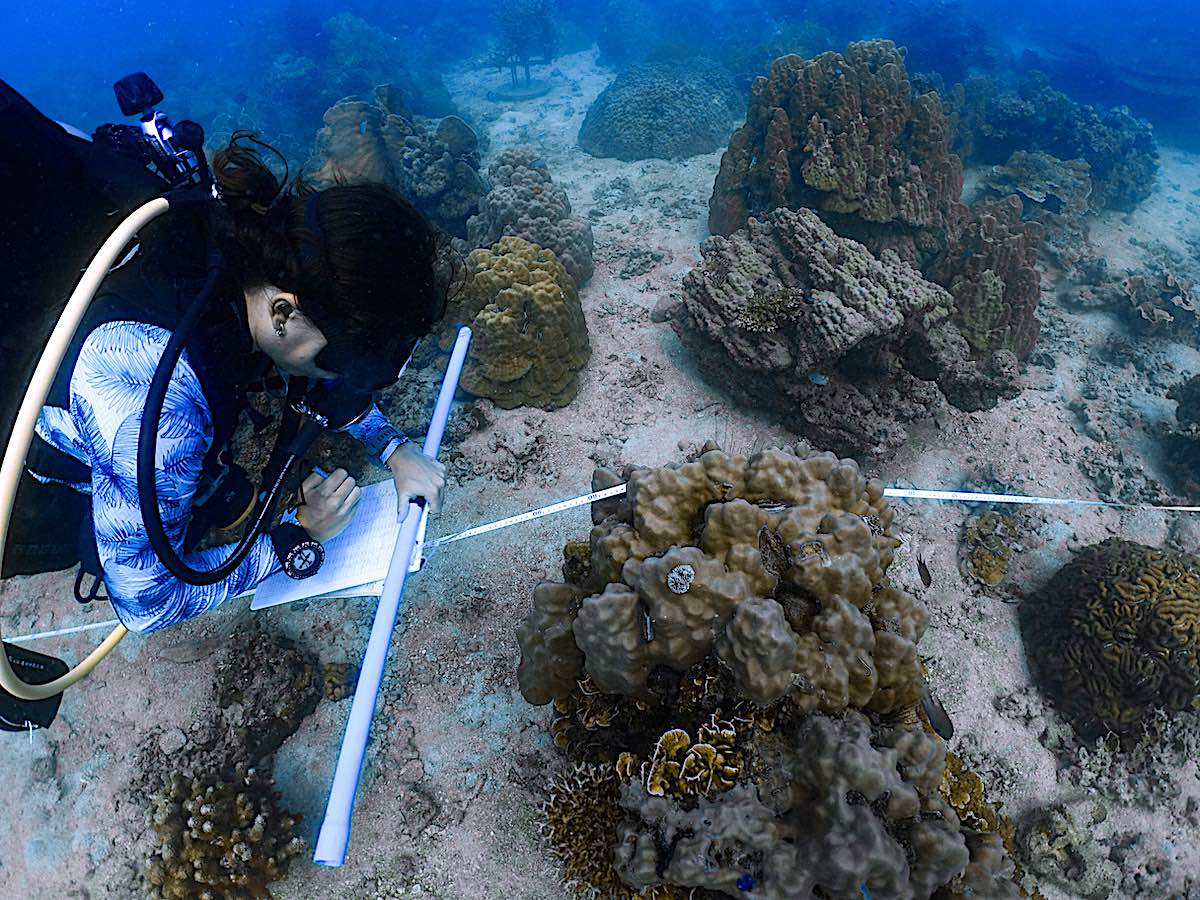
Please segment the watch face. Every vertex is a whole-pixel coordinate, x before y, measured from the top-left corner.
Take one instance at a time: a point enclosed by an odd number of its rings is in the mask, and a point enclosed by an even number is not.
[[[287,566],[289,576],[296,578],[303,578],[311,576],[319,570],[324,558],[324,552],[322,546],[314,540],[300,542],[288,555]]]
[[[304,546],[297,551],[292,564],[299,570],[304,571],[313,567],[317,562],[317,555],[314,549],[308,546]]]

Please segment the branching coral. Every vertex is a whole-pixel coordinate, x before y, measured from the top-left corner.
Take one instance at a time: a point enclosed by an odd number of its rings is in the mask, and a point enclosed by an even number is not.
[[[579,146],[593,156],[633,160],[650,158],[679,159],[713,151],[725,143],[743,113],[742,100],[731,78],[714,61],[694,58],[682,61],[640,65],[624,70],[597,98],[589,109],[579,133]]]
[[[471,325],[474,336],[460,384],[466,391],[489,398],[504,409],[524,405],[552,408],[566,405],[576,395],[577,373],[591,356],[586,325],[574,282],[552,252],[515,237],[503,237],[490,249],[477,249],[468,256],[466,281],[447,314],[447,321],[460,321]]]
[[[950,130],[936,93],[914,97],[901,52],[889,40],[851,44],[844,54],[828,52],[809,60],[789,55],[773,62],[769,76],[754,81],[746,122],[734,135],[724,156],[710,203],[709,229],[715,234],[729,234],[775,207],[808,206],[821,212],[841,234],[863,241],[872,251],[893,248],[907,261],[923,264],[945,246],[945,236],[961,213],[962,174],[960,161],[950,150]]]
[[[293,833],[300,816],[279,811],[272,780],[253,768],[241,766],[224,775],[213,772],[174,774],[153,801],[148,819],[160,841],[148,869],[148,880],[156,888],[155,895],[167,900],[257,900],[270,897],[268,883],[285,877],[291,859],[303,850],[303,840]]]
[[[362,181],[382,182],[397,189],[448,233],[465,236],[468,218],[475,214],[485,187],[477,171],[480,164],[478,142],[474,132],[457,116],[447,116],[433,129],[419,123],[405,110],[398,90],[386,85],[376,88],[371,102],[352,97],[340,101],[324,114],[324,127],[318,132],[313,158],[309,163],[311,183],[318,187]]]
[[[499,38],[491,53],[490,64],[500,68],[510,68],[512,87],[519,86],[518,69],[523,70],[525,88],[531,85],[530,63],[537,61],[548,64],[554,57],[556,41],[553,0],[503,0],[498,6],[496,18],[499,28]]]
[[[1085,739],[1091,740],[1110,731],[1132,741],[1139,726],[1159,707],[1173,712],[1191,708],[1200,695],[1200,558],[1115,539],[1110,539],[1083,549],[1053,577],[1043,590],[1020,606],[1022,630],[1031,664],[1042,686]]]
[[[504,236],[515,236],[551,250],[569,273],[577,286],[581,286],[592,276],[594,243],[590,225],[581,219],[571,215],[571,205],[565,191],[554,183],[544,164],[532,148],[521,146],[507,149],[488,167],[492,187],[479,203],[479,213],[468,220],[466,249],[490,246]]]

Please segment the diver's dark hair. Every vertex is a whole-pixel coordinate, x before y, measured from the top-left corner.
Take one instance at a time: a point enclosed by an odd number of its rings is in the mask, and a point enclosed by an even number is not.
[[[392,188],[380,183],[340,184],[316,191],[299,176],[289,185],[284,156],[247,131],[233,133],[228,146],[214,155],[212,167],[224,203],[214,220],[214,234],[226,260],[227,271],[246,289],[269,284],[297,295],[303,314],[312,320],[329,342],[315,360],[321,368],[335,372],[363,390],[378,390],[393,383],[415,341],[426,334],[444,313],[452,277],[446,277],[446,239],[419,210]],[[285,172],[281,180],[263,160],[259,147],[269,150],[284,161]]]

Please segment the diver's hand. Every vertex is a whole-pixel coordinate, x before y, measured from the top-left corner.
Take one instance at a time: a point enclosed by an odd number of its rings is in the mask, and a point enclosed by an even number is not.
[[[303,501],[297,512],[297,520],[312,538],[323,543],[338,535],[349,523],[361,495],[361,489],[343,468],[337,468],[325,478],[314,471],[303,481],[300,492]]]
[[[431,514],[439,513],[441,506],[441,493],[444,485],[445,467],[436,460],[425,455],[414,442],[410,441],[401,445],[388,457],[387,464],[393,475],[398,499],[398,520],[406,515],[411,501],[418,497],[425,497]]]

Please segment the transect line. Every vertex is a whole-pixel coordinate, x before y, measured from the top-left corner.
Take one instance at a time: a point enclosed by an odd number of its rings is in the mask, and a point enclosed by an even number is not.
[[[1117,502],[981,492],[894,488],[886,488],[883,495],[890,498],[962,502],[1119,508],[1182,512],[1200,512],[1200,506],[1164,506],[1148,504],[1132,504]],[[432,549],[464,539],[476,536],[626,493],[627,484],[620,484],[489,523],[437,538],[424,544],[425,548]],[[119,625],[117,618],[89,624],[8,638],[12,642],[35,640]]]

